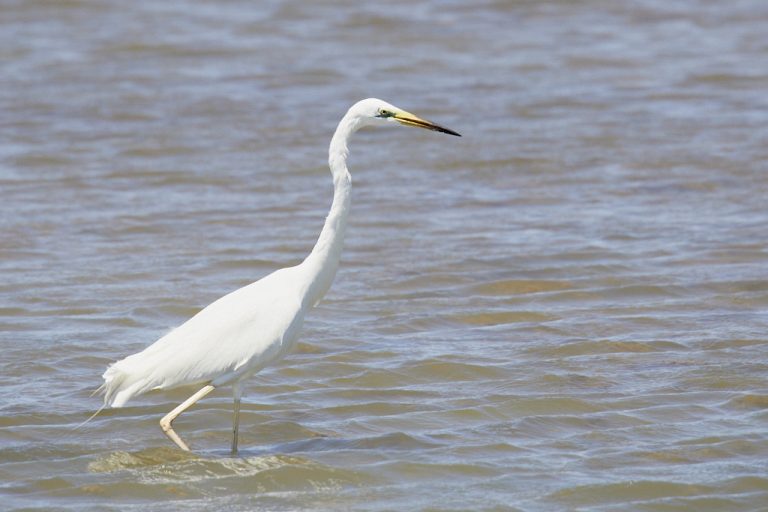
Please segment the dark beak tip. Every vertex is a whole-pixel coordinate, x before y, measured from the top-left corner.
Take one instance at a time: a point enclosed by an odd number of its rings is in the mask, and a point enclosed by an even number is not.
[[[439,125],[433,124],[432,129],[439,132],[455,136],[462,137],[460,136],[462,135],[457,132]]]

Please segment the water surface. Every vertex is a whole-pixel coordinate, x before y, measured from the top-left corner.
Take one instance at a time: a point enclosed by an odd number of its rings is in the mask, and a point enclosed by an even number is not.
[[[768,175],[768,9],[763,2],[465,2],[296,4],[284,2],[147,2],[6,0],[0,29],[0,275],[0,376],[0,496],[9,510],[602,510],[764,510],[768,501],[767,275]],[[402,128],[358,133],[352,148],[353,208],[342,266],[327,299],[310,314],[297,352],[247,383],[241,423],[241,455],[229,457],[230,390],[218,390],[177,421],[177,429],[195,450],[182,454],[163,436],[156,422],[193,390],[147,394],[76,429],[101,403],[92,395],[107,364],[146,346],[213,300],[274,270],[301,261],[315,241],[332,196],[325,149],[336,123],[352,102],[374,95],[463,133],[462,139]]]

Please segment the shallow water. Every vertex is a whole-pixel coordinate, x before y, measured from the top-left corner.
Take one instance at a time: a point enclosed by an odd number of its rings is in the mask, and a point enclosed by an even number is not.
[[[0,191],[0,334],[3,389],[0,400],[0,498],[9,510],[644,510],[765,510],[768,505],[768,291],[766,234],[768,181],[768,7],[762,2],[424,2],[362,7],[356,2],[301,5],[279,2],[115,2],[5,1],[0,32]],[[280,267],[298,263],[311,248],[332,198],[325,151],[336,122],[353,101],[375,95],[462,133],[463,139],[406,129],[362,131],[352,143],[353,209],[342,267],[326,300],[309,315],[298,351],[248,382],[241,418],[241,456],[229,457],[230,390],[218,390],[177,421],[177,430],[194,448],[192,455],[178,451],[161,433],[156,421],[192,391],[148,394],[74,429],[99,407],[100,374],[110,362],[139,350],[213,300]]]

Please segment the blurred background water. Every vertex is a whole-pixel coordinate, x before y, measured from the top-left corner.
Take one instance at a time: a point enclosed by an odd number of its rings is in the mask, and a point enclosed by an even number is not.
[[[586,1],[262,2],[67,0],[4,0],[0,8],[0,376],[0,499],[7,510],[588,510],[593,511],[768,510],[768,318],[768,231],[768,4],[760,1]],[[395,128],[360,132],[352,144],[353,210],[342,266],[327,299],[309,315],[298,351],[247,383],[241,427],[241,457],[229,458],[230,390],[218,390],[176,422],[194,453],[181,453],[163,436],[156,421],[192,391],[149,394],[73,430],[101,405],[94,392],[108,363],[141,349],[218,297],[277,268],[298,263],[312,247],[332,198],[325,151],[336,123],[353,101],[374,95],[463,133],[462,139]]]

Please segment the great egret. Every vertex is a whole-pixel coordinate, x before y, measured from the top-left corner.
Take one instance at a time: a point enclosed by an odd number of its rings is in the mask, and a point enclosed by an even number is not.
[[[331,285],[338,267],[350,204],[351,178],[346,165],[348,153],[347,143],[353,133],[365,126],[394,122],[459,136],[457,132],[444,128],[378,99],[370,98],[355,103],[341,120],[332,138],[329,149],[329,163],[334,185],[334,195],[330,210],[318,239],[311,253],[298,265],[278,270],[255,282],[220,298],[142,351],[114,363],[103,373],[104,383],[100,389],[105,395],[104,406],[121,407],[131,398],[150,390],[161,390],[195,384],[203,384],[202,388],[160,420],[162,431],[183,450],[189,451],[189,447],[172,428],[172,422],[184,411],[217,387],[232,384],[234,401],[232,452],[237,453],[240,405],[243,381],[269,364],[281,358],[295,345],[306,312],[320,301]]]

